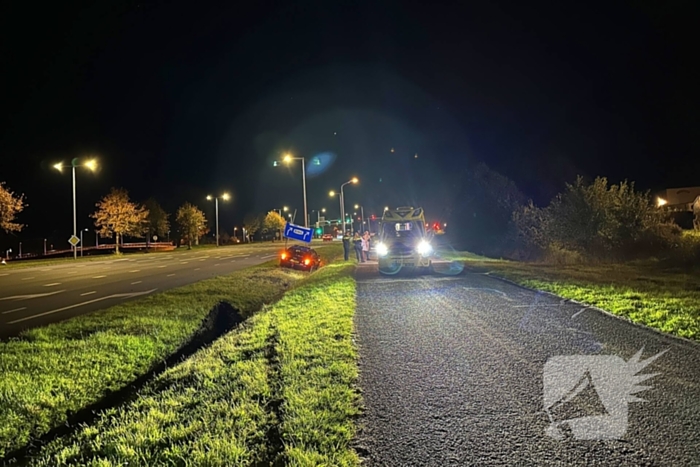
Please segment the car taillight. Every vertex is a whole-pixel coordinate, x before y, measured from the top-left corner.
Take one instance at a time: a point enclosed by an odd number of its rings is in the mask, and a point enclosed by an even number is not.
[[[311,261],[309,258],[305,258],[304,260],[304,264],[307,265],[309,265]]]
[[[287,254],[286,253],[282,253],[281,255],[281,259],[284,260],[287,258]]]

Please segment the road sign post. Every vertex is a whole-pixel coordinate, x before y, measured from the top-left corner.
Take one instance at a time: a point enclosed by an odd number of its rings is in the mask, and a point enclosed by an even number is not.
[[[287,222],[285,226],[284,232],[284,236],[289,239],[293,239],[310,243],[313,236],[313,229],[297,225]]]

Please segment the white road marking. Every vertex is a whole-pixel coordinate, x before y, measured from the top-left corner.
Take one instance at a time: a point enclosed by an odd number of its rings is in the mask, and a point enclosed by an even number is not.
[[[22,307],[18,308],[2,312],[2,314],[7,314],[19,311],[26,309],[26,307]]]
[[[105,275],[99,275],[97,276],[93,276],[93,279],[96,279],[108,277]]]
[[[142,283],[142,281],[134,281],[136,282],[132,282],[131,285],[134,285]]]
[[[142,292],[130,293],[115,294],[79,303],[53,310],[8,322],[8,324],[14,324],[25,321],[71,309],[105,300],[115,298],[130,298],[151,293],[158,289],[155,288],[150,290]]]
[[[18,300],[38,298],[54,295],[64,292],[66,290],[59,290],[59,291],[37,294],[23,295],[19,295],[0,298],[0,300]]]
[[[173,274],[169,274],[165,277],[170,277],[175,275],[175,273],[171,273]]]
[[[262,256],[261,259],[264,259],[274,257],[278,255],[274,254],[271,254],[273,255]],[[243,256],[246,257],[251,255],[245,255],[247,256]]]
[[[187,261],[184,261],[180,262],[180,264],[188,264],[188,262]]]
[[[141,272],[139,271],[141,270],[132,270],[128,272],[132,273]]]
[[[80,294],[80,296],[84,296],[94,294],[97,292],[95,291],[90,291],[92,292],[88,292]]]
[[[232,260],[231,263],[237,262],[236,261],[236,260]]]
[[[200,263],[202,261],[206,261],[206,259],[199,259]]]
[[[162,266],[158,266],[158,268],[164,268],[168,266],[166,265],[160,265]]]
[[[218,266],[221,264],[219,263],[218,263],[213,266]]]
[[[463,287],[463,289],[468,290],[481,290],[495,292],[501,295],[504,299],[508,301],[512,301],[507,295],[506,293],[497,289],[490,288],[472,287]]]
[[[583,308],[577,312],[573,315],[570,317],[573,319],[580,314],[586,310],[588,308]]]
[[[25,278],[20,279],[22,280],[30,280],[35,278],[33,277],[27,277]]]
[[[246,255],[238,255],[234,257],[241,258],[248,257],[252,255],[248,254]],[[272,256],[276,256],[274,253],[273,255],[269,255]]]
[[[4,274],[0,274],[0,276],[7,276],[10,274],[6,273],[2,273]]]
[[[45,284],[44,287],[50,287],[54,286],[61,285],[61,283],[51,283],[49,284]]]
[[[201,269],[202,268],[195,268],[194,271],[197,271]]]
[[[538,304],[520,305],[512,305],[513,308],[530,308],[549,307],[558,307],[562,305],[563,304],[547,303],[536,303]]]

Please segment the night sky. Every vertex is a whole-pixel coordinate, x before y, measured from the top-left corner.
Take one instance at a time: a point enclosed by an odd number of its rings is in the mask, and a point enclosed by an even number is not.
[[[186,200],[199,205],[213,222],[213,205],[205,200],[206,195],[229,191],[233,202],[220,205],[220,223],[231,232],[247,212],[261,212],[286,205],[303,212],[300,166],[273,167],[271,162],[287,151],[308,160],[320,154],[321,166],[308,166],[308,210],[326,207],[331,217],[338,217],[338,201],[327,194],[355,175],[362,183],[346,188],[346,204],[363,203],[367,215],[387,205],[424,205],[429,217],[439,217],[443,201],[438,194],[454,175],[480,160],[513,180],[527,196],[542,204],[578,175],[634,180],[641,189],[700,185],[697,131],[699,116],[697,49],[698,2],[556,2],[546,3],[358,1],[290,2],[160,2],[100,1],[81,4],[62,2],[4,2],[0,12],[1,82],[0,179],[16,192],[25,193],[29,205],[18,220],[29,226],[15,238],[0,233],[0,244],[71,234],[71,176],[51,170],[52,163],[95,154],[102,165],[98,173],[78,171],[78,228],[93,228],[88,215],[111,186],[126,188],[138,202],[153,195],[170,213]]]

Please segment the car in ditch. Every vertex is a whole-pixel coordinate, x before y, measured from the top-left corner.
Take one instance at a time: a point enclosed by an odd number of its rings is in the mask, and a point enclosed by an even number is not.
[[[288,268],[312,271],[319,268],[321,264],[320,255],[313,249],[309,247],[300,245],[293,245],[280,252],[280,266]]]

